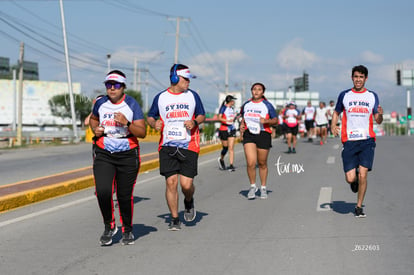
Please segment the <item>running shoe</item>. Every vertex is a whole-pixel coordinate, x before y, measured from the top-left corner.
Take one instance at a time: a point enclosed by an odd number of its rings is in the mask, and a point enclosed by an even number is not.
[[[181,228],[181,223],[178,217],[176,218],[171,218],[171,219],[168,230],[171,231],[179,231]]]
[[[196,216],[196,211],[194,207],[194,199],[190,199],[192,200],[189,202],[184,199],[185,210],[184,213],[184,219],[186,222],[190,222],[194,220]]]
[[[259,189],[255,186],[251,186],[247,196],[249,200],[250,199],[254,199],[256,197],[256,193],[258,190]]]
[[[218,160],[219,169],[222,170],[226,170],[226,168],[224,160],[221,159],[221,157],[219,157]]]
[[[105,229],[104,232],[100,238],[100,244],[103,246],[108,246],[112,244],[112,237],[116,234],[118,229],[116,225],[111,229],[110,225],[105,225]]]
[[[260,198],[262,199],[266,199],[268,198],[267,191],[266,187],[261,187],[260,191],[261,189]]]
[[[292,150],[293,155],[294,154],[296,153],[296,149],[294,147]]]
[[[228,168],[228,171],[233,172],[235,171],[235,167],[231,164],[232,165],[228,166],[227,170]]]
[[[356,169],[356,180],[350,184],[350,185],[352,192],[357,193],[359,188],[359,171],[360,170]]]
[[[134,244],[134,240],[135,238],[132,232],[124,232],[123,234],[122,241],[122,245],[130,245]]]
[[[289,154],[292,153],[292,149],[289,147],[287,152],[285,153]]]
[[[356,207],[355,210],[355,217],[358,218],[365,218],[366,216],[364,212],[363,213],[363,208],[361,207]]]

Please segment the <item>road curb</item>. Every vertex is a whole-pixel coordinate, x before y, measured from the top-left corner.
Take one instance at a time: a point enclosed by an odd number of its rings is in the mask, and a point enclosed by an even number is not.
[[[41,187],[8,195],[0,198],[0,213],[6,211],[37,202],[56,197],[68,194],[73,192],[82,190],[94,186],[94,180],[93,175],[90,175],[50,185],[45,187]],[[141,165],[139,173],[143,173],[155,169],[159,167],[159,160],[157,159],[144,162]],[[221,144],[213,144],[211,145],[203,146],[200,150],[200,155],[206,154],[221,149]]]

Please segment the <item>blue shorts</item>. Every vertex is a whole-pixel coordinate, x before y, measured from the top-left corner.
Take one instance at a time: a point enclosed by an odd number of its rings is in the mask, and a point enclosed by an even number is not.
[[[351,170],[360,166],[360,165],[368,169],[370,172],[372,169],[374,159],[374,155],[376,144],[374,138],[371,138],[366,140],[348,141],[343,144],[342,156],[343,164],[343,169],[345,173]]]

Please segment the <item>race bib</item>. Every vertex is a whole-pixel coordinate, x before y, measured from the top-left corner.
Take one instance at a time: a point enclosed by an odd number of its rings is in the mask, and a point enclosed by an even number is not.
[[[127,135],[126,130],[122,128],[118,127],[110,127],[106,126],[104,132],[104,133],[107,137],[116,138],[125,138]]]
[[[367,130],[363,129],[352,129],[354,130],[350,130],[347,132],[348,140],[363,140],[368,138],[368,135]]]
[[[166,139],[169,140],[182,140],[186,139],[187,135],[187,130],[184,128],[186,127],[172,126],[167,126],[166,129]]]
[[[287,119],[287,123],[296,123],[296,117],[291,116],[293,117],[288,117]]]
[[[259,134],[261,129],[260,125],[260,121],[256,121],[248,120],[247,122],[246,120],[247,127],[250,132],[250,133],[255,134]]]

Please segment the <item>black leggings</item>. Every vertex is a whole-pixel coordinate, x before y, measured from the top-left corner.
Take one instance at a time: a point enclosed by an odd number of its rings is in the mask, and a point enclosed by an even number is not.
[[[116,189],[116,194],[118,202],[123,232],[128,232],[132,231],[133,224],[132,223],[134,206],[133,195],[134,188],[139,170],[140,162],[139,147],[123,152],[111,153],[94,145],[93,150],[94,161],[93,164],[93,169],[97,199],[100,208],[104,223],[113,227],[115,224],[114,207],[112,198],[114,189]]]

